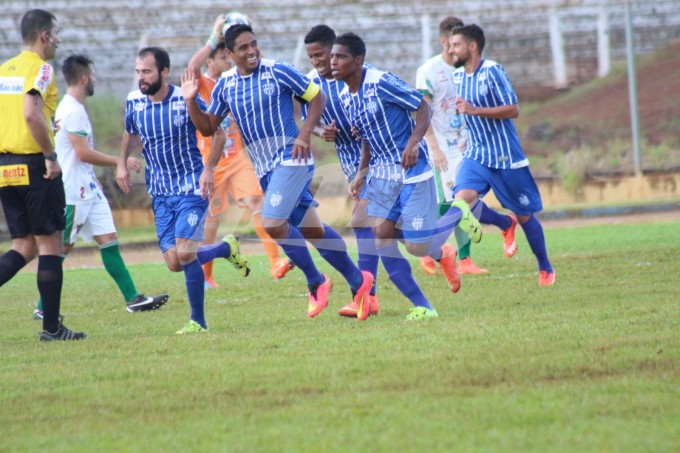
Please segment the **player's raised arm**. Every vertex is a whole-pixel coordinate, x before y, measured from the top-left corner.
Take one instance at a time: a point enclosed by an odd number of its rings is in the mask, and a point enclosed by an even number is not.
[[[207,113],[203,112],[200,108],[196,100],[199,88],[198,79],[193,68],[185,68],[181,77],[181,85],[182,95],[185,101],[190,118],[197,129],[205,136],[212,136],[217,129],[222,120],[220,117]]]

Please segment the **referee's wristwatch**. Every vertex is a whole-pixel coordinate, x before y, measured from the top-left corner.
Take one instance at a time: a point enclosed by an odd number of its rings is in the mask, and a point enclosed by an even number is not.
[[[57,153],[55,152],[50,153],[52,154],[46,155],[44,156],[45,160],[52,161],[56,161],[57,159]]]

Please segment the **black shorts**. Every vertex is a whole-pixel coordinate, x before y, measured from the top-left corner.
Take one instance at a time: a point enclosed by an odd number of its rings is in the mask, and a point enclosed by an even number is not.
[[[25,237],[30,234],[35,235],[50,235],[65,228],[65,193],[61,176],[50,181],[42,176],[46,173],[44,156],[40,154],[31,154],[27,155],[0,153],[0,197],[11,236],[13,239]]]

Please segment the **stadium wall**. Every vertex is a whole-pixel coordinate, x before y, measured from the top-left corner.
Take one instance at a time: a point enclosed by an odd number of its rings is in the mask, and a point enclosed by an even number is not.
[[[229,9],[242,11],[251,17],[263,52],[267,57],[286,59],[305,71],[309,69],[301,40],[308,29],[319,23],[327,23],[339,32],[354,31],[366,40],[368,47],[367,60],[380,68],[392,71],[410,83],[414,83],[415,70],[428,55],[440,52],[436,28],[440,19],[453,13],[466,21],[480,24],[486,31],[488,43],[485,56],[503,63],[517,89],[554,86],[554,73],[550,47],[549,18],[552,11],[556,12],[562,32],[569,85],[595,77],[598,69],[597,32],[598,15],[603,7],[609,26],[608,38],[613,62],[625,58],[625,2],[618,0],[524,0],[447,1],[439,0],[413,2],[365,0],[348,1],[276,0],[229,1]],[[3,13],[0,19],[0,61],[15,55],[21,47],[18,22],[28,8],[37,7],[49,10],[57,16],[62,26],[62,40],[57,61],[71,52],[83,52],[93,57],[97,64],[99,93],[109,92],[121,97],[135,87],[133,67],[136,50],[145,45],[161,45],[169,50],[173,64],[173,78],[177,78],[193,52],[204,43],[215,16],[226,9],[224,1],[194,0],[189,4],[183,0],[128,0],[120,2],[105,0],[46,0],[42,1],[0,1]],[[644,53],[661,48],[680,37],[680,2],[676,0],[632,0],[635,52]],[[428,25],[429,43],[423,43],[423,24]]]

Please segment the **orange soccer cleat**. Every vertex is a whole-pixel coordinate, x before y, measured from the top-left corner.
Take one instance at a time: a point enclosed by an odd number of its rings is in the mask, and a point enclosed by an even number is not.
[[[315,287],[310,287],[309,295],[308,316],[313,318],[326,308],[330,291],[332,287],[332,281],[325,275],[323,283],[315,285]]]
[[[439,263],[448,283],[450,290],[455,293],[459,291],[461,285],[459,273],[456,267],[456,263],[457,251],[455,247],[449,244],[442,245],[442,256]]]
[[[427,275],[432,276],[436,275],[437,271],[436,263],[434,259],[428,256],[420,257],[420,266],[423,272]]]
[[[539,279],[539,286],[550,286],[554,284],[556,280],[556,273],[554,270],[551,272],[545,270],[541,270],[540,272]]]
[[[460,260],[458,264],[458,270],[459,274],[465,274],[469,275],[478,274],[487,274],[490,272],[486,269],[480,268],[473,263],[470,257],[465,258]]]
[[[504,244],[504,252],[505,256],[509,257],[513,257],[516,252],[518,247],[515,238],[515,231],[517,224],[517,218],[513,215],[508,215],[511,221],[511,226],[505,230],[502,231],[502,233]]]
[[[271,275],[274,280],[278,280],[284,278],[289,271],[293,269],[295,265],[290,259],[286,258],[278,258],[275,262],[271,268]]]

